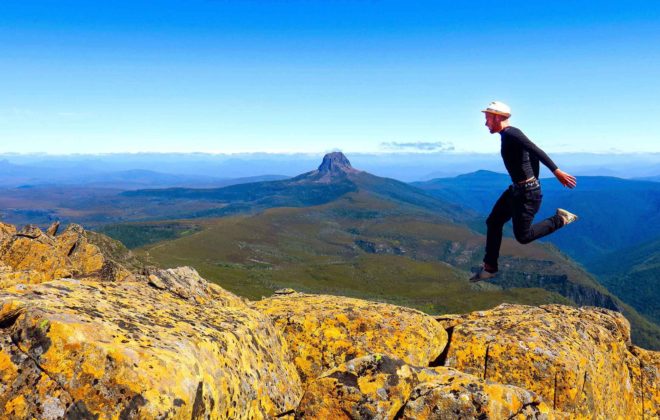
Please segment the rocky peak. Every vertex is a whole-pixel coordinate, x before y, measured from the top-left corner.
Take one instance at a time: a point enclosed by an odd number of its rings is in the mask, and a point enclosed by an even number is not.
[[[321,164],[318,169],[318,172],[323,175],[328,174],[335,175],[333,174],[350,173],[357,173],[358,171],[351,166],[350,162],[343,153],[339,152],[333,152],[325,155]]]
[[[304,182],[324,183],[325,184],[331,183],[334,181],[343,179],[348,175],[361,173],[352,167],[349,161],[343,153],[339,152],[333,152],[325,155],[321,164],[316,171],[313,171],[305,175]]]

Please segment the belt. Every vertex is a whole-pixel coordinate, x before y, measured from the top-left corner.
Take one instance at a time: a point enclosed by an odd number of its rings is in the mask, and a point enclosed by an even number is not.
[[[537,180],[537,178],[533,176],[523,181],[518,181],[517,184],[524,184],[530,182],[532,182]]]
[[[532,189],[540,187],[540,183],[538,179],[534,178],[532,180],[528,180],[521,183],[516,183],[511,186],[515,189],[523,190]]]

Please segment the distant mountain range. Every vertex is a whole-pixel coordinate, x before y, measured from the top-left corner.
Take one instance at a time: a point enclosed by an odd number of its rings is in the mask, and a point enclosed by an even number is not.
[[[655,176],[636,178],[639,180],[645,181],[660,182],[660,175],[656,176]]]
[[[81,180],[92,174],[140,170],[145,170],[168,174],[190,175],[223,179],[251,177],[266,174],[280,174],[286,176],[295,176],[317,165],[323,153],[250,153],[228,154],[193,153],[117,153],[113,154],[89,154],[57,155],[35,154],[0,154],[0,186],[16,186],[3,168],[2,163],[30,168],[32,183],[52,182],[53,177],[77,175]],[[432,152],[417,153],[402,150],[388,153],[351,153],[351,161],[358,167],[375,175],[409,182],[427,180],[434,178],[454,176],[483,169],[499,172],[505,171],[497,151],[482,153]],[[569,172],[581,176],[611,176],[625,178],[660,177],[660,153],[552,153],[553,159]]]
[[[460,206],[437,198],[419,189],[397,180],[379,177],[354,169],[342,153],[337,152],[326,155],[318,169],[286,180],[243,184],[228,187],[211,189],[174,188],[151,190],[141,190],[124,192],[121,196],[165,200],[205,200],[225,203],[224,207],[189,215],[196,217],[222,216],[235,213],[254,212],[274,207],[300,207],[324,204],[333,201],[349,192],[364,191],[399,204],[413,206],[446,218],[448,220],[465,222],[476,217],[475,213]]]
[[[16,165],[2,159],[0,163],[0,187],[11,188],[18,188],[52,186],[67,186],[105,188],[127,190],[150,188],[183,187],[194,187],[199,188],[220,187],[242,183],[275,180],[288,178],[282,175],[263,175],[239,178],[224,178],[202,175],[167,173],[144,169],[106,170],[87,165],[80,167],[73,165],[69,167],[52,167],[41,165]]]

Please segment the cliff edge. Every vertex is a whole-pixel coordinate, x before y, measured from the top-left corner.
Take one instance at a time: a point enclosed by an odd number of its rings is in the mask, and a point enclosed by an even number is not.
[[[590,307],[502,305],[487,311],[433,317],[413,309],[345,297],[303,294],[288,289],[253,303],[202,279],[191,267],[164,270],[142,266],[125,249],[74,224],[57,235],[57,225],[45,232],[31,226],[22,229],[0,223],[0,418],[69,418],[313,418],[324,419],[581,418],[657,418],[660,413],[660,353],[631,346],[629,322],[618,312]]]

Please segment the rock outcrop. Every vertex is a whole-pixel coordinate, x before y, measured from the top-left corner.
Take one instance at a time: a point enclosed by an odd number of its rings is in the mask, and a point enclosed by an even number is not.
[[[377,354],[354,359],[325,373],[310,383],[297,410],[296,417],[319,419],[393,419],[406,402],[418,381],[414,368],[397,359]]]
[[[653,409],[650,401],[658,397],[657,392],[643,385],[644,381],[657,384],[660,379],[656,363],[654,373],[648,370],[643,373],[636,369],[644,359],[630,351],[630,326],[626,319],[618,312],[592,307],[575,308],[559,305],[547,305],[536,307],[504,304],[490,311],[481,311],[445,321],[451,336],[451,341],[446,353],[445,365],[490,381],[514,385],[537,393],[557,412],[570,417],[591,417],[595,414],[624,418],[630,416],[641,418],[643,409],[649,413],[658,411],[657,399]],[[648,396],[645,407],[641,395]]]
[[[403,409],[400,419],[436,419],[440,417],[444,419],[486,418],[493,419],[511,419],[515,418],[534,419],[548,419],[551,411],[538,395],[530,391],[518,387],[485,381],[472,375],[467,374],[448,367],[439,367],[432,369],[424,369],[418,372],[420,383],[414,390]]]
[[[349,161],[343,153],[339,152],[333,152],[325,155],[318,169],[306,174],[306,179],[319,183],[330,183],[339,178],[345,177],[348,175],[358,174],[362,172],[353,168]]]
[[[68,226],[60,235],[54,236],[43,232],[36,226],[28,225],[18,231],[12,226],[2,224],[0,228],[0,266],[9,267],[9,269],[0,270],[0,287],[5,287],[17,283],[33,284],[66,277],[85,278],[112,281],[120,281],[132,278],[133,274],[127,269],[115,261],[106,253],[90,241],[88,233],[81,226],[73,224]],[[57,228],[52,226],[49,233],[57,233]]]
[[[94,418],[103,419],[210,418],[401,419],[530,418],[658,418],[660,413],[660,354],[630,345],[630,327],[623,315],[606,309],[552,305],[537,307],[505,304],[491,310],[459,315],[430,316],[411,309],[345,297],[303,294],[287,289],[259,302],[249,302],[201,278],[192,268],[164,269],[144,268],[114,241],[73,225],[57,236],[57,226],[44,233],[34,226],[16,230],[13,226],[0,224],[0,418]]]
[[[104,282],[84,280],[57,280],[35,285],[17,285],[0,292],[0,326],[3,338],[0,346],[0,416],[50,418],[98,416],[105,418],[270,418],[295,409],[302,394],[300,379],[289,356],[287,345],[266,316],[248,307],[242,300],[217,286],[206,283],[189,269],[163,271],[153,275],[151,281],[165,287],[155,288],[144,282]],[[189,287],[192,273],[194,287]]]
[[[317,377],[325,371],[338,366],[352,359],[373,353],[379,353],[398,358],[409,364],[416,366],[427,366],[439,356],[447,343],[447,333],[433,318],[419,311],[387,304],[343,297],[320,295],[309,295],[298,293],[274,295],[273,297],[254,303],[254,307],[271,317],[274,323],[283,333],[288,342],[301,376],[305,380]]]
[[[474,376],[447,367],[421,368],[408,365],[402,361],[385,355],[375,354],[354,359],[325,373],[310,383],[296,412],[297,418],[332,419],[446,419],[487,418],[498,419],[518,417],[532,419],[548,418],[549,409],[535,393],[513,386],[486,382]]]

